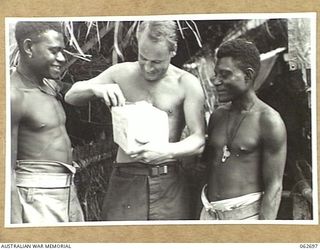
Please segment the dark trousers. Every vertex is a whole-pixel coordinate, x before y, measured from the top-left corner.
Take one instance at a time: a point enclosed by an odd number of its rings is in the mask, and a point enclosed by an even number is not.
[[[127,163],[125,167],[118,167],[116,163],[109,181],[109,185],[102,209],[102,220],[114,221],[123,220],[127,221],[142,220],[185,220],[190,219],[190,211],[189,196],[184,177],[181,172],[180,163],[174,162],[175,166],[168,165],[169,173],[153,176],[147,173],[152,173],[148,169],[152,168],[152,165],[139,163]],[[136,171],[140,173],[135,174]]]

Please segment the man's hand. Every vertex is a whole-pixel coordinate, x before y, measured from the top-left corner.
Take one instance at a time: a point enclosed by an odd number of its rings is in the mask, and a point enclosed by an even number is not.
[[[173,150],[170,150],[171,145],[169,143],[160,145],[155,143],[147,143],[145,144],[140,146],[135,150],[126,153],[133,159],[138,162],[143,162],[152,164],[156,164],[164,162],[172,159],[170,152]]]
[[[107,106],[123,106],[125,103],[125,99],[123,94],[120,88],[117,84],[94,84],[94,86],[92,86],[92,90],[95,96],[96,96],[103,99]]]

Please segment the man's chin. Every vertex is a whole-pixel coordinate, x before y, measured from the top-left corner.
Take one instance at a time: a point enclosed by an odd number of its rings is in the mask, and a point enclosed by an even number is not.
[[[49,74],[46,78],[48,79],[59,80],[61,76],[60,72],[59,74],[51,74],[53,73]]]
[[[147,75],[144,76],[145,80],[152,82],[159,80],[159,78],[155,76],[145,76]]]
[[[48,71],[47,72],[49,77],[48,78],[50,77],[52,79],[60,79],[61,75],[62,75],[62,71],[60,67],[59,69],[54,67],[53,67]]]

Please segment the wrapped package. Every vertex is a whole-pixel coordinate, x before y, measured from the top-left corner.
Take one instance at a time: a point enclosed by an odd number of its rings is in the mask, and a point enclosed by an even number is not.
[[[115,142],[126,152],[128,152],[137,149],[137,147],[149,142],[160,144],[168,143],[169,139],[169,125],[167,113],[159,109],[144,101],[142,101],[118,107],[113,107],[111,111],[112,115],[113,131],[113,137]]]

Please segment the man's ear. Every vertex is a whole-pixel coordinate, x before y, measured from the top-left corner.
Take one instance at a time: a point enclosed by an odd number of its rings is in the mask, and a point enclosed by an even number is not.
[[[177,44],[175,44],[173,49],[174,50],[170,51],[170,56],[173,57],[176,55],[177,48]]]
[[[29,39],[25,39],[23,42],[23,49],[25,53],[27,56],[27,57],[31,58],[32,56],[32,43],[31,39],[27,38]]]
[[[255,76],[256,73],[254,69],[250,68],[247,68],[245,72],[245,80],[248,81],[252,82],[254,80]]]

